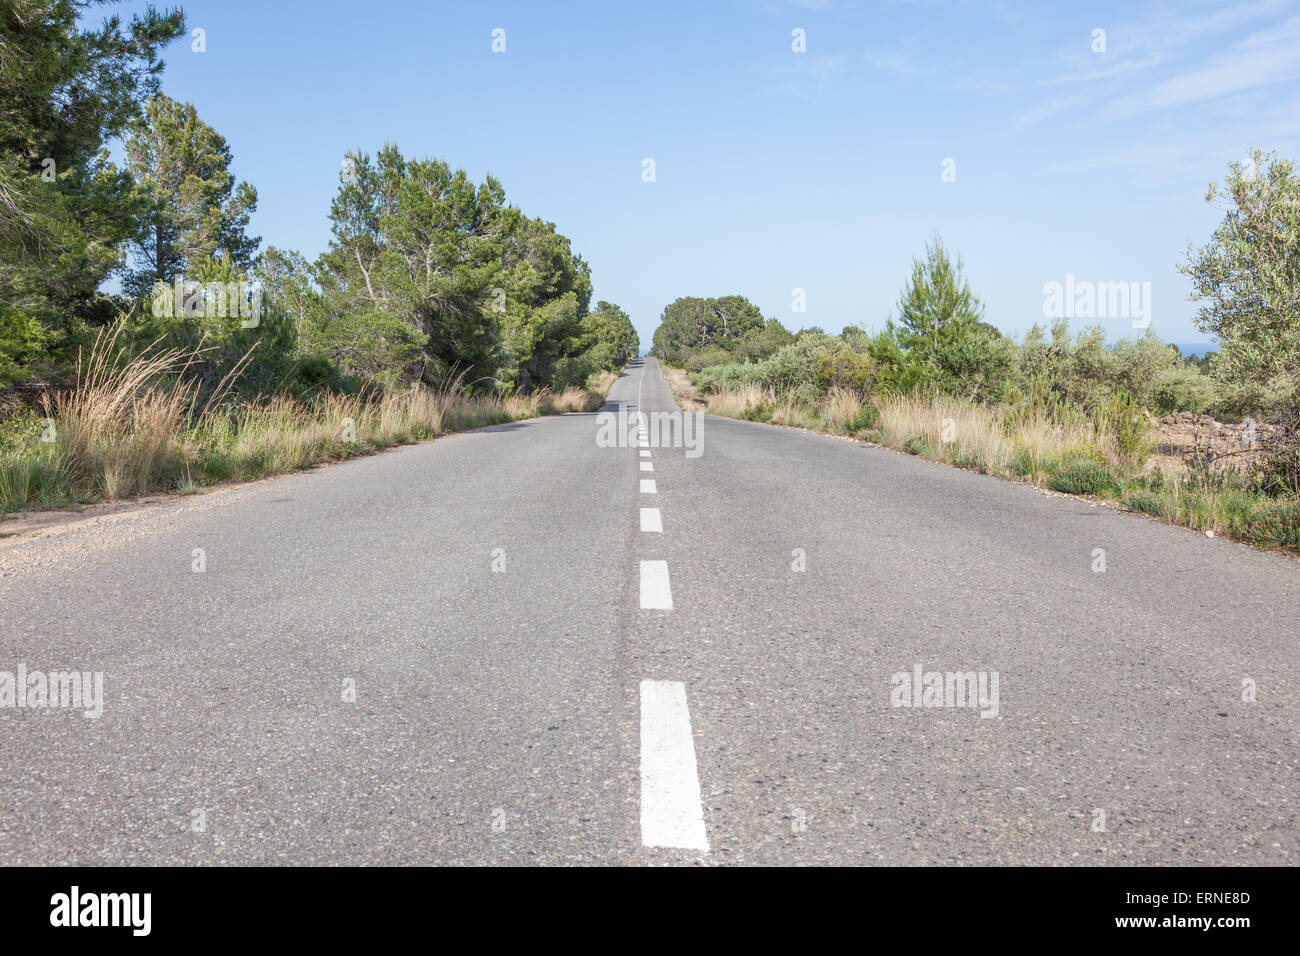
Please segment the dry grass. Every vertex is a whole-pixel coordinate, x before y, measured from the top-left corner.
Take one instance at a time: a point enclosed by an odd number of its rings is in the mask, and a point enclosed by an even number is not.
[[[597,395],[602,399],[602,404],[610,389],[620,376],[620,372],[611,371],[606,370],[598,373],[588,384],[588,390]]]
[[[178,376],[169,385],[164,377],[184,366],[186,355],[179,350],[149,351],[131,362],[120,361],[117,346],[120,324],[113,332],[100,335],[83,363],[79,356],[76,389],[42,399],[46,414],[55,421],[56,443],[70,479],[88,483],[102,496],[111,498],[143,493],[154,485],[174,454],[174,437],[179,431],[194,397]]]
[[[707,400],[701,397],[689,380],[689,375],[684,369],[671,367],[661,363],[661,369],[670,386],[672,392],[677,403],[682,410],[688,412],[708,410]]]
[[[773,403],[774,397],[769,391],[757,385],[746,385],[741,388],[709,395],[706,400],[706,408],[709,413],[736,418],[746,418],[762,407]]]
[[[1054,422],[1044,415],[1030,416],[1009,429],[997,411],[959,399],[942,396],[890,396],[878,398],[880,443],[914,452],[923,449],[926,456],[1004,477],[1025,478],[1040,482],[1066,463],[1091,459],[1101,464],[1118,463],[1113,437],[1106,433],[1097,434],[1091,425],[1082,420],[1065,423]]]
[[[296,470],[438,435],[547,414],[593,410],[603,405],[603,395],[572,387],[553,394],[548,390],[506,398],[464,395],[457,380],[439,389],[416,387],[369,396],[325,395],[305,404],[284,396],[233,405],[223,401],[233,375],[200,410],[183,373],[194,354],[153,347],[127,361],[117,344],[118,330],[101,334],[77,370],[77,387],[44,399],[45,412],[54,422],[54,442],[43,442],[32,436],[15,447],[0,447],[0,510],[18,510],[35,501],[47,507],[79,500],[112,499],[171,489],[191,490],[224,479],[253,478]]]
[[[864,400],[856,391],[840,386],[835,386],[830,389],[823,402],[822,407],[828,431],[839,434],[851,434],[855,430],[855,426],[861,415]]]
[[[1056,420],[1042,411],[1005,416],[998,410],[947,396],[880,396],[872,399],[880,414],[874,429],[854,429],[864,404],[853,391],[833,389],[813,408],[752,385],[708,396],[709,413],[862,437],[909,453],[997,476],[1070,492],[1110,498],[1123,507],[1177,524],[1242,540],[1260,547],[1300,549],[1300,500],[1264,496],[1243,483],[1198,483],[1144,471],[1120,446],[1105,417],[1093,422],[1081,414],[1067,414]]]
[[[560,414],[572,412],[587,412],[599,409],[604,403],[603,395],[571,386],[557,393],[544,388],[538,394],[543,414]]]

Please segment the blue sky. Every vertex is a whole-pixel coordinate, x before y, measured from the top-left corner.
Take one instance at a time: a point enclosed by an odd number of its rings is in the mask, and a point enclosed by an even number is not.
[[[1203,201],[1207,185],[1254,146],[1300,159],[1300,11],[1294,1],[1055,4],[998,0],[891,2],[733,0],[714,3],[470,3],[196,0],[183,4],[191,27],[204,29],[205,53],[180,40],[165,52],[164,92],[194,106],[232,145],[236,173],[259,189],[253,233],[313,258],[329,244],[327,213],[345,150],[396,142],[407,155],[435,155],[479,178],[492,172],[522,211],[554,221],[592,267],[596,295],[628,310],[647,349],[663,305],[682,295],[744,294],[789,327],[881,327],[926,239],[936,232],[964,258],[969,279],[995,325],[1016,336],[1043,317],[1046,282],[1150,282],[1152,328],[1168,341],[1199,342],[1189,284],[1176,270],[1189,242],[1204,243],[1223,213]],[[1099,319],[1112,338],[1133,333],[1130,318]],[[505,29],[505,53],[491,52],[493,29]],[[795,288],[806,291],[806,312],[791,311]],[[655,160],[655,182],[641,179],[644,158]],[[806,35],[806,53],[792,50],[796,28]],[[1093,52],[1095,29],[1105,30],[1105,52]],[[944,160],[955,160],[955,181],[943,182]]]

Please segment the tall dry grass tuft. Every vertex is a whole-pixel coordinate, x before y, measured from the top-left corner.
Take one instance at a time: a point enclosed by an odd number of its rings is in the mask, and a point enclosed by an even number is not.
[[[747,384],[737,389],[719,392],[707,396],[707,412],[728,417],[746,418],[762,407],[772,405],[776,397],[768,390],[756,384]]]
[[[89,484],[107,499],[146,492],[157,484],[164,470],[177,459],[176,437],[184,423],[194,395],[179,377],[167,378],[182,369],[190,356],[181,349],[149,349],[127,361],[116,344],[123,325],[99,333],[88,355],[78,357],[76,388],[42,400],[47,415],[55,421],[56,440],[70,482]]]
[[[597,410],[605,403],[601,395],[574,386],[570,386],[557,393],[544,389],[538,392],[542,414],[560,414],[574,412],[587,412]]]
[[[862,413],[863,400],[855,390],[836,385],[829,390],[822,404],[822,409],[828,431],[839,434],[847,434],[853,431]]]

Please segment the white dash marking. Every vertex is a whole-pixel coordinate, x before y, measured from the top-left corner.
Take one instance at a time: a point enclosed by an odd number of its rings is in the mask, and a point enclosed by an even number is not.
[[[673,606],[667,561],[661,560],[643,561],[640,564],[640,605],[642,609],[659,609],[672,610]]]
[[[639,451],[639,456],[643,458],[651,458],[651,451],[643,449]]]
[[[640,492],[644,494],[657,494],[656,482],[654,479],[640,479]]]
[[[640,464],[640,471],[645,472],[653,472],[653,464],[648,461],[641,461]]]
[[[660,508],[640,508],[640,529],[642,532],[663,533],[661,513]]]
[[[643,845],[650,847],[669,847],[695,850],[707,853],[709,849],[703,818],[696,758],[684,685],[680,682],[643,680],[640,684],[641,704],[640,746],[641,798],[641,828]]]

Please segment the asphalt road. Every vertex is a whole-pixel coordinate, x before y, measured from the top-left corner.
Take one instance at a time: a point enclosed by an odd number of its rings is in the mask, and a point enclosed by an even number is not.
[[[492,863],[1293,864],[1300,850],[1296,777],[1300,676],[1300,565],[1279,556],[889,451],[799,431],[706,416],[691,447],[659,447],[657,430],[605,448],[597,414],[573,414],[499,426],[80,524],[54,536],[10,539],[0,557],[0,670],[102,672],[102,716],[67,707],[6,705],[0,672],[0,864],[367,864]],[[651,415],[677,409],[655,361],[632,365],[612,389],[608,409]],[[901,706],[915,669],[982,678],[985,699],[954,706]]]

